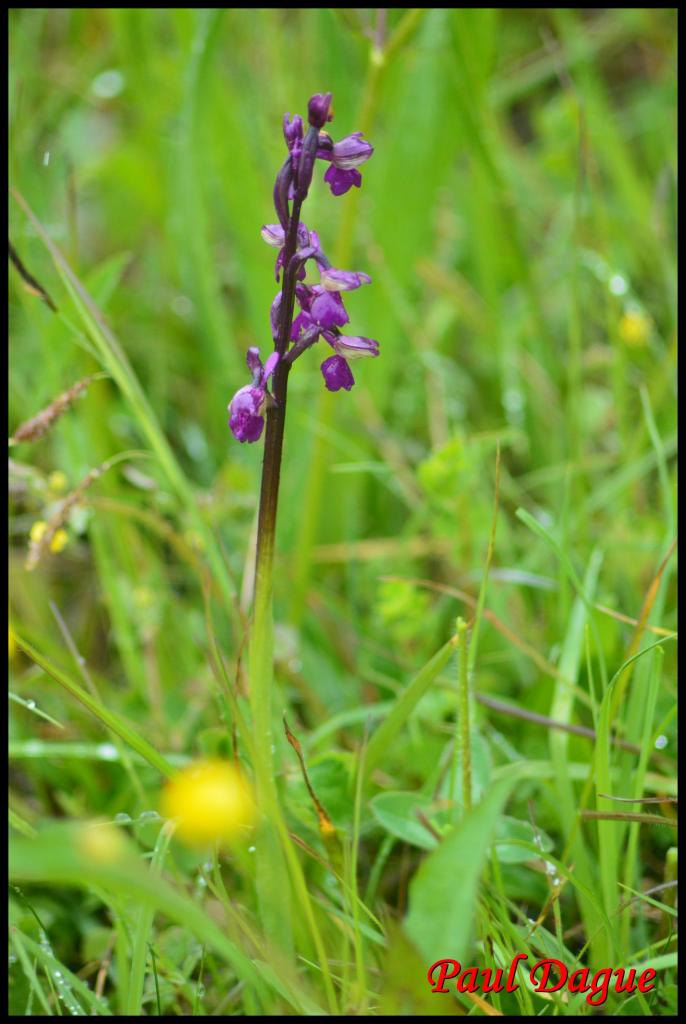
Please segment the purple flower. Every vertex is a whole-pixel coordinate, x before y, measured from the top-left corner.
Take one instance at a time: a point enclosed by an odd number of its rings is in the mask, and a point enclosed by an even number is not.
[[[354,272],[339,270],[331,267],[322,270],[320,276],[321,284],[327,292],[336,292],[352,290],[357,288],[364,284],[372,283],[370,276],[362,272]]]
[[[373,148],[370,143],[363,139],[361,132],[356,132],[331,145],[330,138],[323,139],[320,134],[319,146],[317,154],[320,159],[331,161],[331,165],[323,178],[329,185],[333,195],[344,195],[352,186],[360,188],[362,177],[356,168],[369,159],[373,152]]]
[[[333,163],[325,173],[324,179],[329,185],[332,194],[336,196],[345,194],[353,186],[358,188],[361,186],[362,178],[360,172],[355,169],[346,170],[337,168]]]
[[[371,144],[364,140],[361,132],[355,132],[334,144],[331,158],[334,166],[342,170],[349,170],[359,166],[371,157],[374,150]]]
[[[379,346],[377,341],[365,337],[338,335],[332,335],[326,337],[338,355],[348,360],[366,357],[375,357],[379,355]]]
[[[241,388],[234,396],[228,407],[230,429],[238,441],[253,443],[260,439],[264,426],[263,415],[268,396],[267,383],[279,360],[279,353],[273,352],[263,367],[258,348],[252,347],[247,352],[246,361],[253,378],[252,383]]]
[[[331,105],[332,94],[330,92],[323,94],[316,94],[311,97],[308,104],[308,116],[309,124],[317,129],[321,129],[327,121],[332,120],[333,116]]]
[[[283,132],[286,143],[291,153],[294,149],[299,150],[301,144],[303,139],[303,122],[301,116],[296,114],[291,122],[290,114],[285,114],[283,120]]]
[[[237,391],[228,407],[230,429],[240,442],[255,442],[263,435],[266,409],[275,402],[268,390],[268,382],[280,359],[284,365],[284,377],[279,379],[280,397],[285,395],[286,373],[306,350],[323,338],[334,352],[320,364],[326,388],[331,391],[350,390],[355,382],[349,364],[350,360],[379,356],[378,341],[361,336],[341,334],[341,330],[350,320],[342,295],[372,282],[369,274],[333,268],[322,248],[317,232],[309,230],[300,220],[300,211],[311,184],[316,161],[322,159],[328,166],[323,178],[335,196],[361,186],[362,177],[358,169],[375,151],[360,132],[355,132],[336,142],[324,128],[333,118],[332,93],[318,93],[309,98],[306,124],[299,115],[284,114],[283,132],[288,154],[277,175],[273,191],[274,206],[280,223],[262,225],[261,236],[267,244],[278,250],[275,268],[276,280],[283,282],[271,305],[269,317],[275,349],[263,366],[257,347],[251,347],[247,354],[247,365],[252,377],[251,382]],[[307,260],[315,261],[320,275],[320,284],[305,284]],[[300,308],[294,317],[292,312],[296,298]]]
[[[350,391],[355,382],[353,375],[345,359],[338,355],[334,355],[326,359],[321,365],[321,371],[323,375],[326,388],[333,392],[343,389]]]
[[[311,290],[313,297],[310,302],[309,313],[313,321],[323,330],[329,330],[334,327],[340,327],[349,322],[349,318],[340,295],[336,292],[330,292],[320,286],[314,286]]]

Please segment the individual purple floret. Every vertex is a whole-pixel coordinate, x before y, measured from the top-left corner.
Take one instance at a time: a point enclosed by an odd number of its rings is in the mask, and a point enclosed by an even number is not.
[[[283,115],[283,132],[288,154],[276,178],[273,195],[279,223],[262,225],[261,234],[265,242],[278,250],[274,274],[281,287],[270,307],[270,322],[275,350],[263,367],[257,347],[248,349],[247,362],[253,378],[251,383],[238,391],[229,406],[231,430],[239,441],[257,442],[263,432],[265,410],[271,407],[273,413],[283,410],[277,431],[283,432],[287,375],[295,361],[322,338],[334,351],[320,366],[328,391],[350,390],[355,382],[348,361],[380,354],[378,341],[361,336],[341,334],[341,330],[350,320],[342,295],[372,282],[367,273],[334,268],[322,248],[317,232],[309,230],[300,220],[301,207],[308,194],[317,159],[329,165],[323,178],[334,195],[343,195],[353,187],[360,188],[362,180],[358,167],[370,158],[374,148],[357,131],[336,142],[323,127],[333,119],[332,93],[318,93],[309,98],[307,116],[308,128],[300,115]],[[319,272],[319,282],[308,283],[308,264]],[[270,413],[266,444],[269,449],[272,426],[278,417]],[[267,382],[274,371],[274,399],[268,394]]]
[[[321,371],[323,375],[326,387],[329,391],[334,392],[343,389],[350,391],[355,382],[353,375],[346,360],[340,356],[334,355],[325,360],[321,365]]]
[[[247,353],[246,361],[253,378],[252,383],[241,388],[235,395],[228,407],[230,429],[239,442],[254,442],[260,439],[264,426],[263,412],[267,403],[268,392],[266,385],[280,358],[278,352],[273,352],[268,359],[266,365],[262,364],[257,347],[250,347]]]

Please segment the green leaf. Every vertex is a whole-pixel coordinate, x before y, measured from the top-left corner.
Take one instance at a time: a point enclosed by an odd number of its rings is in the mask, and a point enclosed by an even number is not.
[[[370,809],[377,822],[389,833],[402,841],[426,850],[432,850],[437,847],[438,841],[418,818],[417,814],[418,810],[430,820],[436,828],[435,801],[421,793],[399,792],[388,792],[377,795],[370,803]],[[443,819],[446,814],[442,811]]]
[[[423,862],[410,886],[409,899],[410,910],[405,922],[406,931],[429,965],[438,959],[448,957],[462,960],[467,952],[476,910],[478,885],[490,842],[495,832],[498,819],[512,785],[512,780],[505,780],[493,787],[484,799],[463,817],[455,829]]]

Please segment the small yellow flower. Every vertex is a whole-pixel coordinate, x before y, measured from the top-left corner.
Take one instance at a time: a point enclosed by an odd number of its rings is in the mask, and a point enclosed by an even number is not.
[[[44,521],[37,521],[32,524],[29,535],[30,541],[34,544],[39,544],[47,528],[47,523]]]
[[[210,759],[197,762],[181,770],[176,777],[169,782],[162,795],[162,812],[165,817],[177,819],[177,836],[189,845],[202,846],[217,840],[230,840],[255,819],[255,808],[249,786],[237,767],[233,763],[216,759]]]
[[[8,624],[8,656],[9,660],[13,659],[16,653],[17,649],[17,645],[14,631],[11,625],[12,624]]]
[[[635,310],[624,313],[620,320],[618,330],[620,339],[629,347],[637,348],[644,347],[648,341],[650,335],[652,323],[651,318],[641,311]]]
[[[61,494],[67,489],[68,483],[68,479],[65,473],[59,469],[49,474],[48,479],[48,486],[51,492],[57,494]]]
[[[58,553],[62,551],[68,542],[69,538],[67,532],[63,529],[58,529],[55,533],[50,543],[50,550],[54,553]]]
[[[65,530],[60,528],[54,533],[49,546],[51,552],[58,553],[62,551],[68,542],[69,538],[68,534]],[[43,521],[35,521],[32,526],[29,534],[30,540],[33,545],[39,545],[47,529],[47,523]]]

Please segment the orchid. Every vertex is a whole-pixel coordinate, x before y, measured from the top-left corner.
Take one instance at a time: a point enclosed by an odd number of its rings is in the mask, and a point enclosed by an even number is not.
[[[343,195],[352,187],[361,187],[362,178],[358,168],[371,157],[374,148],[357,131],[336,142],[323,127],[333,119],[331,92],[312,95],[308,103],[308,131],[301,116],[284,114],[283,133],[288,155],[277,175],[273,194],[278,223],[262,225],[261,236],[269,246],[278,249],[274,274],[281,287],[270,306],[270,323],[275,349],[263,367],[257,347],[248,349],[247,363],[253,378],[251,383],[239,389],[229,405],[229,427],[238,441],[252,443],[260,439],[270,409],[276,410],[285,403],[287,376],[294,362],[321,339],[334,350],[319,367],[328,391],[350,390],[355,382],[348,361],[380,354],[378,341],[355,335],[342,335],[341,330],[350,320],[342,295],[372,282],[365,272],[334,268],[322,248],[317,232],[309,229],[300,219],[300,209],[308,194],[317,160],[329,164],[323,178],[334,196]],[[319,283],[307,283],[308,263],[314,264],[319,272]],[[274,374],[274,396],[268,392],[267,381]]]

